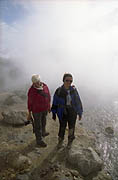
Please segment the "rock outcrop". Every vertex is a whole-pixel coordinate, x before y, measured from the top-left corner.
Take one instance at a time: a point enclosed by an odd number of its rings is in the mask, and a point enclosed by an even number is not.
[[[102,168],[103,163],[102,161],[98,155],[93,149],[94,148],[89,147],[87,148],[83,148],[79,146],[75,145],[77,146],[73,146],[71,150],[69,151],[67,160],[68,160],[69,163],[79,171],[81,175],[86,176],[94,172],[97,172],[101,170]]]
[[[4,123],[7,123],[12,125],[13,126],[24,125],[27,120],[27,111],[23,110],[22,111],[16,110],[12,111],[14,110],[8,110],[10,111],[6,110],[8,111],[3,111],[2,114],[3,119],[2,119]]]
[[[27,120],[27,111],[24,104],[23,105],[24,96],[20,97],[18,94],[8,93],[3,93],[0,97],[1,101],[0,102],[1,107],[0,114],[0,121],[1,125],[0,130],[0,166],[1,171],[0,174],[0,179],[3,180],[83,180],[87,179],[92,180],[113,180],[104,170],[103,162],[100,157],[99,152],[96,147],[96,140],[95,135],[88,131],[84,129],[80,123],[76,128],[75,133],[76,137],[70,149],[67,148],[67,137],[68,129],[66,129],[66,132],[63,146],[59,149],[57,149],[58,135],[58,121],[54,122],[49,113],[47,120],[47,129],[50,133],[50,135],[44,139],[48,146],[45,149],[36,147],[35,138],[34,134],[32,132],[32,126],[23,126]]]

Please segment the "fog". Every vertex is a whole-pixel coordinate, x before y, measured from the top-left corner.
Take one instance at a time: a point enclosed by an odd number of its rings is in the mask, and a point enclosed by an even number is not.
[[[118,2],[110,0],[111,1],[91,1],[36,1],[23,1],[19,2],[14,0],[12,3],[16,5],[20,4],[25,9],[27,13],[23,18],[12,23],[7,23],[2,20],[0,24],[2,34],[0,50],[2,57],[10,59],[14,64],[18,65],[19,69],[25,72],[21,79],[21,82],[31,82],[31,74],[37,73],[41,75],[41,80],[48,84],[50,89],[55,88],[62,84],[62,77],[65,72],[71,72],[74,78],[74,84],[81,90],[85,89],[93,93],[100,93],[97,95],[113,94],[118,91],[118,84],[117,80],[118,74]]]

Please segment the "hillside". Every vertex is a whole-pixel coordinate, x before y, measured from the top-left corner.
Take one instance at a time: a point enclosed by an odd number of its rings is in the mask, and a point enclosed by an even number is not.
[[[41,148],[37,147],[35,141],[35,137],[32,131],[32,125],[30,124],[24,127],[24,121],[26,121],[27,112],[26,105],[26,99],[22,96],[14,93],[1,93],[0,96],[1,101],[0,120],[0,145],[0,176],[1,180],[111,180],[110,176],[104,171],[103,163],[100,157],[99,151],[96,147],[96,139],[92,133],[86,130],[82,126],[82,124],[77,121],[76,128],[76,138],[73,143],[71,149],[67,149],[67,139],[68,129],[66,129],[66,134],[63,146],[59,149],[57,148],[58,134],[58,118],[55,123],[51,118],[51,114],[48,114],[47,123],[47,131],[51,134],[45,138],[45,142],[49,145],[45,148]]]

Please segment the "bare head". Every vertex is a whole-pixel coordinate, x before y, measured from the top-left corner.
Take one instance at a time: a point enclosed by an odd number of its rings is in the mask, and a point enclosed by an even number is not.
[[[63,76],[64,87],[67,89],[68,89],[73,81],[73,78],[71,74],[69,73],[65,73]]]
[[[38,88],[39,86],[40,88],[40,76],[37,74],[33,74],[31,79],[34,86]]]

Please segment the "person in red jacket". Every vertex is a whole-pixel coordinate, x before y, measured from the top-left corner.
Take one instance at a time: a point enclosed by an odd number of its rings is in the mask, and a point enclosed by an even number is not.
[[[36,139],[37,146],[38,145],[42,147],[46,147],[48,145],[43,141],[43,137],[50,135],[48,134],[50,133],[46,132],[46,117],[48,112],[50,112],[50,93],[47,85],[44,83],[40,81],[40,76],[36,74],[32,75],[32,86],[29,88],[28,93],[28,102],[27,100],[28,108],[28,116],[27,120],[30,121],[33,115],[34,123],[34,131]]]

